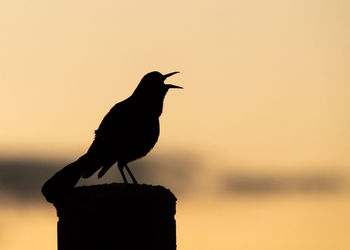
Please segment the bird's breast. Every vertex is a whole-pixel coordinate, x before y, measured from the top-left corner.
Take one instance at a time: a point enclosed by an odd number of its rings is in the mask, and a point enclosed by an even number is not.
[[[125,161],[131,161],[139,158],[146,155],[154,146],[158,139],[160,131],[158,118],[151,119],[140,116],[138,118],[133,120],[125,130],[123,137],[124,144],[122,148],[123,154]]]

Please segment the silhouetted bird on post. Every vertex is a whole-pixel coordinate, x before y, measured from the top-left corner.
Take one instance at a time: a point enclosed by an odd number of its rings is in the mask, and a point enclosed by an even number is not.
[[[68,165],[57,173],[42,186],[42,193],[50,203],[59,196],[72,189],[81,177],[86,178],[90,177],[97,171],[99,171],[98,176],[100,179],[117,161],[119,170],[125,183],[128,183],[123,170],[126,169],[130,176],[134,184],[138,184],[135,178],[132,174],[127,164],[132,161],[144,156],[153,148],[157,141],[159,136],[159,118],[162,112],[164,98],[167,92],[171,88],[183,88],[178,86],[164,83],[165,79],[179,72],[175,72],[164,75],[158,72],[150,72],[144,76],[131,96],[125,100],[115,105],[107,114],[102,121],[99,127],[95,132],[95,138],[87,153],[82,156],[76,161]]]

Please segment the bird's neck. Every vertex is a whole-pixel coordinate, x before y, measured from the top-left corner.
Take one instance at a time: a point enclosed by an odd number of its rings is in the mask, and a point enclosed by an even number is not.
[[[140,108],[142,113],[155,117],[159,117],[162,113],[163,108],[163,104],[164,98],[138,98],[137,102],[138,104],[139,109]]]

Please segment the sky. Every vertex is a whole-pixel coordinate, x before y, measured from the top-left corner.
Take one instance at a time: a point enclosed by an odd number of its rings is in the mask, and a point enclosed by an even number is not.
[[[164,73],[175,71],[182,72],[167,81],[184,86],[184,91],[174,91],[166,96],[164,113],[161,119],[161,137],[158,146],[159,150],[173,150],[177,148],[195,151],[230,162],[251,165],[292,165],[309,164],[345,166],[349,164],[350,93],[348,68],[350,62],[348,1],[243,1],[197,2],[178,1],[171,4],[161,1],[140,2],[94,1],[3,1],[1,5],[0,27],[5,35],[0,44],[1,108],[2,122],[0,134],[2,154],[67,155],[77,156],[87,149],[102,118],[114,104],[128,97],[144,74],[154,70]]]
[[[54,171],[85,153],[93,139],[94,131],[111,107],[129,96],[145,73],[156,70],[164,74],[175,71],[182,72],[167,79],[167,83],[183,86],[183,90],[168,91],[161,119],[161,134],[156,146],[144,160],[132,164],[147,166],[147,162],[169,165],[169,169],[175,168],[168,159],[190,159],[183,164],[199,171],[193,190],[201,190],[204,198],[212,186],[222,187],[222,176],[246,176],[255,186],[256,176],[272,181],[276,178],[286,179],[290,174],[296,183],[305,175],[328,176],[349,176],[350,155],[350,28],[350,2],[345,0],[325,1],[303,0],[195,1],[74,1],[15,0],[0,2],[0,28],[2,35],[0,43],[0,139],[1,185],[7,185],[6,179],[11,170],[8,166],[19,160],[48,161],[47,166]],[[191,203],[187,198],[178,217],[188,226],[178,233],[182,235],[193,233],[190,222],[198,203]],[[346,221],[350,216],[337,210],[350,204],[342,198],[321,216],[339,214],[335,221]],[[317,205],[308,203],[305,198],[292,203],[308,215]],[[234,210],[232,201],[222,203],[222,210],[244,211],[243,207],[253,209],[250,202],[240,201],[243,210]],[[330,226],[341,235],[350,232],[349,228],[339,230],[339,224]],[[181,183],[175,181],[169,185],[182,194]],[[184,249],[198,248],[183,237]],[[14,181],[10,194],[14,195],[14,190],[24,190]],[[276,203],[280,209],[286,209],[288,202]],[[237,249],[250,249],[246,240]],[[34,168],[46,178],[51,173]],[[214,222],[217,217],[209,212],[213,205],[206,210]],[[309,249],[322,249],[309,242]],[[40,205],[37,211],[37,217],[44,208]],[[50,223],[43,219],[43,228]],[[230,214],[233,221],[238,215]],[[227,249],[232,249],[232,244],[227,244]],[[18,201],[24,196],[15,196]],[[260,202],[254,198],[254,205]],[[343,246],[350,246],[345,240]]]

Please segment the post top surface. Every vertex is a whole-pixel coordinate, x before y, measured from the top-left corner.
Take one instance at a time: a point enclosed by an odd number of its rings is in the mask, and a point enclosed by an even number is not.
[[[88,213],[91,211],[102,210],[100,211],[127,209],[137,207],[148,207],[151,209],[157,209],[163,207],[173,208],[174,214],[175,214],[176,197],[170,190],[160,186],[127,184],[119,183],[111,183],[113,184],[108,184],[76,187],[69,193],[62,198],[53,202],[57,210],[57,214],[59,217],[66,214],[73,214],[77,211]]]

